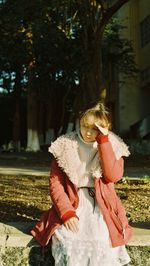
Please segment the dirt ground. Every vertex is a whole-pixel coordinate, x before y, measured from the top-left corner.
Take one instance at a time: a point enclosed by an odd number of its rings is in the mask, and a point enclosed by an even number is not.
[[[48,188],[48,177],[42,176],[39,177],[35,176],[24,176],[0,175],[0,212],[1,222],[14,221],[29,221],[38,220],[43,211],[48,209],[51,204]],[[146,178],[137,180],[131,181],[127,179],[123,180],[115,185],[116,190],[124,205],[125,206],[128,218],[131,223],[144,223],[148,225],[150,218],[149,212],[150,200],[150,180],[147,176]],[[10,167],[49,167],[51,159],[50,155],[46,152],[37,153],[23,153],[19,154],[15,153],[11,154],[0,154],[0,166]],[[127,157],[125,164],[128,169],[133,168],[139,167],[142,172],[146,169],[150,169],[150,156],[130,156],[129,159]]]

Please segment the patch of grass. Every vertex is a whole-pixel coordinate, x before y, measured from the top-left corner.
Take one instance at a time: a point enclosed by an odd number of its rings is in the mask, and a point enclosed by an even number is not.
[[[48,209],[51,203],[48,188],[48,177],[22,176],[15,176],[1,175],[0,178],[1,182],[0,187],[0,206],[1,204],[0,213],[1,221],[30,221],[39,219],[40,216],[44,210]]]
[[[3,265],[10,266],[8,265],[14,266],[18,265],[23,266],[28,266],[26,265],[34,266],[38,266],[36,265],[43,266],[54,266],[54,260],[51,253],[51,249],[50,245],[49,245],[45,247],[44,252],[44,258],[42,255],[41,248],[39,247],[25,248],[16,247],[18,248],[6,248],[5,251],[0,250],[1,261]],[[127,246],[127,250],[129,255],[131,259],[131,262],[126,266],[149,266],[150,264],[150,247],[148,246]]]
[[[118,182],[122,183],[135,183],[133,182],[142,183],[146,183],[150,182],[150,176],[149,175],[145,175],[145,176],[139,178],[137,177],[130,178],[132,177],[125,176]]]
[[[43,211],[48,209],[51,204],[51,200],[49,194],[49,184],[48,177],[43,176],[39,177],[33,176],[18,176],[0,175],[0,206],[1,204],[0,212],[1,222],[8,221],[10,222],[15,221],[28,221],[39,220],[40,217]],[[150,205],[150,182],[143,182],[136,180],[131,180],[126,179],[125,181],[118,182],[115,186],[117,193],[121,199],[124,206],[125,206],[127,214],[129,221],[134,222],[146,222],[150,221],[149,207]]]
[[[129,265],[130,266],[149,266],[150,264],[150,246],[127,246],[128,253],[131,259],[131,261]]]
[[[128,179],[130,180],[126,180],[126,182],[119,182],[115,185],[116,191],[118,195],[121,199],[123,204],[125,207],[129,221],[134,222],[132,223],[143,222],[149,222],[150,220],[150,182],[141,182],[141,180],[133,180]]]

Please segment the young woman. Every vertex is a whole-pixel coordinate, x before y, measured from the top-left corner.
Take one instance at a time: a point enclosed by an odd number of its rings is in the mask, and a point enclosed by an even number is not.
[[[50,194],[53,204],[51,209],[44,213],[40,221],[31,232],[37,240],[43,246],[47,245],[50,239],[52,239],[52,252],[55,262],[55,266],[119,266],[129,264],[130,258],[126,250],[125,245],[131,236],[131,228],[128,223],[126,216],[125,210],[114,189],[114,183],[120,180],[123,175],[124,161],[122,157],[129,155],[128,147],[121,139],[110,130],[111,126],[110,116],[103,103],[98,103],[92,107],[88,109],[80,115],[76,130],[68,134],[63,135],[53,142],[48,151],[53,154],[54,158],[51,165],[50,178]]]

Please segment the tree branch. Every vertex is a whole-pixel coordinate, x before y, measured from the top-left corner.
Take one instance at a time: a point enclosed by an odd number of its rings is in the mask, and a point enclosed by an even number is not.
[[[95,37],[97,38],[95,40],[97,41],[103,32],[105,27],[112,16],[126,3],[130,1],[131,0],[116,0],[118,1],[109,8],[105,10],[105,14],[104,12],[103,15],[98,27],[96,33]]]
[[[117,0],[117,2],[109,8],[107,10],[104,16],[105,18],[105,19],[109,20],[122,6],[126,3],[130,1],[131,0]]]

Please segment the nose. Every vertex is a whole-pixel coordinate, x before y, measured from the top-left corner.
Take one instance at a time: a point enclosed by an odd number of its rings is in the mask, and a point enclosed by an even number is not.
[[[89,128],[87,131],[87,136],[91,136],[92,134],[91,130]]]

